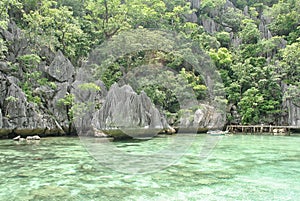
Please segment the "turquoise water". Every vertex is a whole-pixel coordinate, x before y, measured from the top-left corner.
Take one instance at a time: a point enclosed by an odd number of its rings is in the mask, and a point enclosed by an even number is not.
[[[94,159],[85,148],[79,138],[43,138],[40,142],[32,143],[17,143],[10,140],[0,140],[0,201],[14,200],[106,200],[207,200],[299,200],[300,196],[300,135],[288,136],[248,136],[244,135],[230,136],[223,136],[206,159],[198,157],[206,138],[204,134],[191,138],[191,146],[187,148],[186,152],[171,165],[161,170],[158,166],[155,172],[142,174],[121,173],[114,170]],[[176,136],[162,136],[145,141],[136,140],[113,142],[117,149],[128,153],[151,152],[167,145]]]

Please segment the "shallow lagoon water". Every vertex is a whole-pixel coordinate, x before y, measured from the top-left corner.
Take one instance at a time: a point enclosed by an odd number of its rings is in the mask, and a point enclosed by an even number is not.
[[[154,173],[140,174],[131,174],[121,173],[104,166],[92,157],[85,148],[79,138],[74,137],[44,138],[39,142],[33,143],[19,143],[9,140],[0,140],[0,200],[4,201],[9,200],[109,200],[249,200],[299,200],[300,194],[300,135],[284,136],[250,136],[246,135],[224,136],[206,159],[200,159],[199,154],[206,137],[205,135],[199,135],[191,137],[192,143],[187,149],[184,155],[171,165],[163,169],[158,168]],[[160,136],[147,141],[135,140],[112,142],[118,149],[133,153],[152,151],[166,145],[175,136]]]

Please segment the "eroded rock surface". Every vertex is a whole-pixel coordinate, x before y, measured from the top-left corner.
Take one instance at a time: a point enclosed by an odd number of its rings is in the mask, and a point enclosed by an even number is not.
[[[119,130],[126,133],[129,129],[133,135],[135,131],[139,135],[143,135],[147,133],[158,132],[163,129],[169,127],[165,122],[166,122],[159,112],[155,107],[148,96],[143,92],[138,95],[129,85],[125,85],[120,88],[117,83],[111,86],[104,103],[100,110],[96,112],[93,118],[93,124],[97,129],[106,131],[110,134],[115,135],[123,135],[116,131]]]
[[[59,132],[58,124],[54,118],[41,108],[37,105],[28,101],[26,96],[22,90],[15,82],[16,79],[13,79],[9,77],[6,77],[2,74],[1,78],[2,82],[0,82],[0,88],[7,88],[3,92],[0,100],[1,110],[0,120],[1,120],[0,126],[2,135],[7,135],[12,133],[26,136],[32,134],[38,134],[48,132],[52,130],[52,132]]]
[[[179,121],[180,122],[178,126],[183,129],[188,129],[197,131],[205,128],[208,129],[222,129],[225,125],[225,120],[224,116],[213,107],[208,105],[202,104],[201,104],[198,109],[194,112],[190,110],[183,111]]]
[[[285,103],[286,106],[288,110],[288,115],[287,122],[288,120],[288,125],[298,127],[300,127],[300,107],[293,103],[293,101],[289,100],[288,99]]]
[[[93,82],[85,81],[86,77],[84,73],[80,70],[81,73],[77,77],[75,82],[72,84],[72,88],[71,93],[74,94],[76,107],[74,111],[75,111],[74,121],[76,129],[79,135],[100,136],[101,131],[97,131],[92,125],[92,120],[95,112],[103,105],[104,99],[107,95],[107,91],[105,85],[100,81]]]
[[[75,71],[74,67],[70,61],[65,57],[61,51],[58,51],[54,59],[47,70],[48,74],[59,82],[71,82],[75,73]]]

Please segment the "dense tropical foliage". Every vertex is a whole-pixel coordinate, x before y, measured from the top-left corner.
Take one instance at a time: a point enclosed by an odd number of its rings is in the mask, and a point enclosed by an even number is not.
[[[38,103],[40,98],[31,93],[34,86],[47,84],[55,88],[50,82],[35,70],[40,62],[49,62],[40,53],[41,48],[45,47],[54,52],[61,50],[78,69],[87,59],[91,50],[123,31],[151,28],[174,31],[195,43],[209,55],[220,73],[225,87],[228,106],[236,106],[241,118],[241,123],[276,123],[283,113],[282,108],[282,99],[289,97],[294,99],[296,104],[299,100],[300,76],[300,0],[234,0],[230,1],[222,0],[202,0],[199,6],[195,0],[97,0],[1,0],[0,5],[0,26],[2,30],[9,29],[8,23],[15,23],[22,31],[22,37],[26,39],[31,54],[19,55],[16,61],[11,61],[9,57],[10,47],[9,41],[0,36],[0,60],[9,62],[12,69],[23,68],[25,73],[20,85],[30,100]],[[184,79],[194,90],[198,100],[204,100],[207,93],[207,88],[201,76],[189,64],[184,61],[179,53],[150,50],[127,54],[108,65],[105,72],[100,75],[105,84],[109,87],[131,69],[147,64],[162,64],[171,68],[179,74],[172,79]],[[144,88],[135,89],[146,91],[155,104],[170,112],[176,112],[179,108],[174,92],[169,90],[157,83],[149,84],[150,79],[144,79]],[[228,109],[228,120],[229,124],[234,119]],[[286,86],[291,86],[287,92],[282,89]],[[160,75],[162,79],[169,75]]]

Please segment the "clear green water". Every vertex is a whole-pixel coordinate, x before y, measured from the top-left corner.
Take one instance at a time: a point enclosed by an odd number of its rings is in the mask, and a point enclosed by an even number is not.
[[[286,137],[274,136],[224,136],[206,160],[199,159],[199,153],[205,138],[204,134],[192,139],[193,143],[186,153],[171,166],[153,173],[143,174],[125,174],[115,171],[103,166],[88,153],[78,138],[44,138],[38,143],[27,144],[23,143],[19,144],[9,140],[0,141],[0,201],[14,200],[107,200],[209,200],[299,200],[300,196],[300,135]],[[165,145],[166,141],[172,140],[173,136],[165,136],[146,141],[136,141],[114,142],[118,149],[133,152],[147,151]]]

